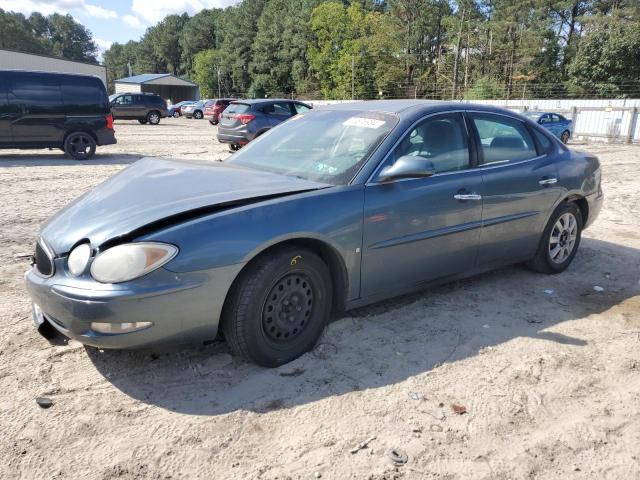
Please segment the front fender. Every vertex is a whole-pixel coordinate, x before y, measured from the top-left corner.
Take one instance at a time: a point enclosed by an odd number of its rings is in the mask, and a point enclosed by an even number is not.
[[[349,298],[358,297],[360,282],[360,251],[362,244],[362,232],[364,187],[360,185],[335,187],[278,198],[201,217],[143,236],[140,240],[172,243],[180,247],[180,253],[164,267],[178,273],[195,271],[243,263],[247,262],[265,250],[280,243],[296,239],[310,239],[320,241],[334,249],[342,257],[349,281]]]

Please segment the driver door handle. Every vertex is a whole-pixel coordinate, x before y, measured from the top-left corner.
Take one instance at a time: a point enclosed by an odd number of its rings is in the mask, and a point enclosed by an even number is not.
[[[477,201],[482,200],[482,196],[476,193],[459,193],[454,195],[454,199],[462,201],[470,200]]]
[[[557,178],[544,178],[540,180],[539,181],[538,183],[543,186],[548,185],[552,185],[557,183],[558,182]]]

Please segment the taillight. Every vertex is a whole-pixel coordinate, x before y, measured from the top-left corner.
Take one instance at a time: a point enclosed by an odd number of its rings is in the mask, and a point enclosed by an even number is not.
[[[113,130],[113,116],[110,114],[105,117],[106,121],[106,128],[109,129]]]
[[[255,115],[249,114],[238,114],[234,117],[238,120],[240,120],[243,125],[247,125],[249,123],[254,119],[255,119]]]

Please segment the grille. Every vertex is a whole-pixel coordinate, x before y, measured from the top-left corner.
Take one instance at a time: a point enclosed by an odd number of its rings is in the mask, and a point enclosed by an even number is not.
[[[37,242],[35,250],[35,265],[37,269],[42,275],[47,276],[51,276],[54,271],[54,267],[53,262],[45,250],[41,245],[40,242]]]

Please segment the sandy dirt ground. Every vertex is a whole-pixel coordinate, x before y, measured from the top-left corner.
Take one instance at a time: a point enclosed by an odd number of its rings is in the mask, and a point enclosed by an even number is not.
[[[21,255],[31,254],[40,223],[72,199],[144,155],[223,159],[227,150],[213,139],[216,130],[205,121],[167,119],[157,127],[117,121],[118,145],[101,148],[95,160],[81,163],[64,159],[59,152],[0,152],[0,467],[1,479],[432,479],[640,479],[640,148],[620,145],[580,146],[598,154],[602,160],[606,203],[599,220],[585,233],[580,250],[568,272],[550,277],[515,266],[351,312],[329,325],[316,350],[285,366],[268,371],[232,357],[224,343],[165,352],[100,351],[72,342],[51,345],[34,331],[22,274],[29,266]],[[35,403],[36,396],[49,396],[54,405],[45,411]],[[452,404],[465,407],[467,413],[455,414]],[[407,462],[400,466],[393,463],[393,456]]]

